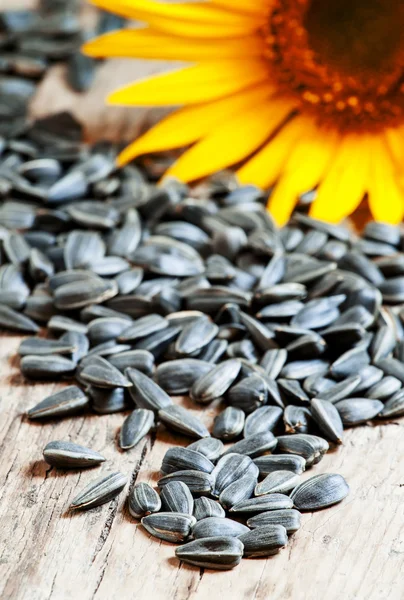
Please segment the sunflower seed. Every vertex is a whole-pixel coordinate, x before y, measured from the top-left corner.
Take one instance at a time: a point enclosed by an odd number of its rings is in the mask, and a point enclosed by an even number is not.
[[[398,360],[394,358],[388,357],[390,358],[384,358],[376,362],[376,366],[380,369],[387,375],[392,376],[396,378],[404,384],[404,368],[402,363]]]
[[[313,333],[303,336],[291,342],[286,348],[288,355],[294,358],[315,358],[322,355],[326,351],[327,347],[326,341],[320,335],[313,332]]]
[[[244,428],[245,416],[244,412],[240,409],[229,406],[214,419],[213,436],[223,440],[232,440],[240,435]]]
[[[399,417],[404,415],[404,391],[400,390],[390,398],[384,405],[383,410],[379,413],[378,418],[392,418]]]
[[[275,349],[271,350],[267,350],[261,360],[260,364],[266,373],[268,377],[272,379],[276,379],[280,373],[287,359],[287,350],[283,349]]]
[[[169,326],[168,321],[159,315],[155,314],[151,314],[140,318],[130,325],[127,322],[127,327],[118,334],[118,340],[122,342],[134,342],[141,338],[146,337]]]
[[[297,434],[290,436],[280,436],[277,438],[278,442],[277,448],[278,452],[298,455],[302,457],[306,460],[306,466],[308,467],[320,461],[329,448],[328,443],[320,437],[307,434]]]
[[[152,375],[154,368],[154,358],[152,354],[145,350],[129,350],[108,356],[108,361],[115,367],[124,373],[128,368],[137,370],[148,376]]]
[[[17,312],[11,308],[4,305],[0,305],[0,327],[10,330],[21,332],[35,333],[39,331],[39,326],[32,320],[28,317]]]
[[[177,481],[181,481],[187,485],[192,494],[209,494],[213,488],[214,479],[212,475],[201,471],[191,470],[186,470],[184,471],[177,471],[164,476],[158,482],[158,487],[162,488],[170,482]]]
[[[342,443],[343,435],[343,424],[337,408],[330,401],[319,399],[313,399],[311,402],[310,407],[313,418],[320,430],[325,436],[326,438],[335,443]]]
[[[128,322],[125,318],[115,317],[103,317],[92,320],[89,324],[88,329],[88,336],[92,345],[98,345],[117,338],[123,330],[127,328]]]
[[[339,413],[344,426],[353,426],[361,424],[378,416],[384,408],[383,403],[378,400],[374,400],[365,398],[350,398],[348,399],[339,401],[335,406]]]
[[[248,532],[249,530],[246,526],[231,519],[219,517],[207,517],[207,518],[197,521],[192,530],[192,534],[195,539],[208,538],[216,536],[221,537],[238,537],[242,534]]]
[[[300,476],[288,470],[281,470],[279,471],[274,471],[268,474],[265,479],[256,485],[254,493],[255,496],[261,496],[274,493],[286,493],[293,489],[297,484],[300,478]]]
[[[322,400],[328,401],[334,403],[349,396],[352,392],[356,390],[361,381],[361,377],[358,375],[353,375],[339,382],[332,386],[329,390],[323,391],[320,390],[318,393],[321,397]]]
[[[161,470],[165,475],[176,471],[189,470],[197,470],[210,473],[214,470],[214,465],[206,456],[199,452],[190,448],[172,447],[166,453],[162,462]]]
[[[268,494],[263,496],[255,497],[241,502],[229,508],[231,513],[261,513],[265,511],[268,511],[284,509],[289,509],[293,507],[293,501],[286,495],[278,493]]]
[[[134,486],[129,495],[128,502],[129,513],[135,518],[141,518],[152,513],[158,512],[161,508],[161,502],[160,497],[156,491],[148,484],[143,482]]]
[[[228,344],[227,340],[223,340],[215,339],[202,350],[198,357],[199,359],[213,364],[217,363],[226,351]]]
[[[220,503],[204,496],[199,497],[194,500],[194,507],[193,514],[197,521],[210,517],[217,517],[224,518],[226,513]]]
[[[246,438],[259,433],[264,433],[268,431],[273,432],[282,417],[282,408],[275,406],[265,406],[255,410],[246,417],[244,428],[244,437]]]
[[[267,431],[268,432],[259,433],[245,438],[232,445],[230,449],[225,452],[223,456],[230,453],[236,453],[246,455],[252,458],[271,451],[277,446],[277,440],[271,432]]]
[[[283,419],[285,427],[285,432],[289,434],[300,433],[308,433],[309,428],[313,421],[310,409],[300,406],[288,405],[285,409],[283,416]]]
[[[328,371],[329,365],[327,361],[319,359],[308,360],[294,361],[290,362],[284,366],[281,372],[282,377],[290,379],[304,379],[313,375],[321,375]]]
[[[128,390],[131,396],[138,407],[156,411],[169,407],[172,403],[171,398],[152,380],[140,371],[132,368],[127,368],[125,372],[128,382],[133,386]]]
[[[202,568],[222,570],[228,570],[233,568],[239,564],[243,555],[244,546],[237,538],[231,537],[210,537],[196,540],[183,545],[176,549],[176,555],[178,559],[186,563]]]
[[[305,404],[309,403],[309,398],[298,381],[294,380],[284,379],[278,379],[278,384],[281,390],[290,402],[294,402],[296,401]]]
[[[291,454],[279,454],[275,455],[267,455],[255,458],[254,462],[259,469],[260,476],[266,476],[276,471],[289,471],[299,475],[305,471],[306,462],[304,458],[300,456]]]
[[[251,497],[254,491],[254,489],[257,483],[257,472],[253,473],[248,473],[235,481],[225,488],[219,495],[219,501],[221,505],[227,509],[236,504]]]
[[[203,423],[189,411],[183,407],[170,404],[158,410],[158,415],[160,419],[168,428],[188,436],[190,437],[201,438],[209,437],[210,435],[207,429]]]
[[[54,295],[54,302],[56,307],[62,310],[71,310],[84,307],[90,304],[103,302],[115,296],[118,292],[116,281],[106,281],[93,279],[87,282],[85,288],[81,282],[75,282],[63,285],[57,288]]]
[[[163,511],[170,512],[187,514],[192,515],[194,508],[194,501],[190,491],[186,484],[180,481],[173,481],[168,483],[162,488],[160,496],[162,505]]]
[[[281,525],[285,528],[288,535],[295,533],[301,527],[301,513],[295,509],[282,509],[280,510],[267,511],[256,515],[247,520],[247,524],[251,529],[260,528],[269,525]]]
[[[252,530],[239,536],[240,541],[244,544],[244,551],[243,556],[252,558],[266,556],[270,556],[277,553],[281,548],[287,545],[287,531],[282,525],[276,524],[268,524]]]
[[[203,404],[209,403],[215,399],[223,396],[230,387],[237,377],[241,368],[241,362],[237,359],[231,359],[222,363],[204,375],[194,383],[191,389],[191,397],[196,401]]]
[[[110,414],[123,411],[127,408],[127,404],[123,388],[103,389],[91,386],[87,386],[87,391],[91,398],[92,402],[92,409],[99,414]]]
[[[224,446],[222,441],[218,439],[210,437],[206,437],[188,445],[188,449],[194,450],[202,454],[214,463],[219,459],[223,452]]]
[[[69,386],[54,394],[47,397],[28,411],[27,414],[30,419],[35,419],[59,417],[76,414],[89,406],[89,398],[76,386]]]
[[[106,360],[98,356],[96,363],[88,364],[81,370],[80,375],[81,380],[87,384],[103,388],[132,387],[132,382],[121,374],[122,373]]]
[[[72,354],[76,349],[73,345],[66,343],[61,340],[52,340],[34,337],[30,337],[22,341],[19,347],[18,352],[20,356],[33,355],[37,356],[39,355],[66,354]]]
[[[365,396],[371,399],[386,400],[401,389],[403,383],[394,377],[390,376],[386,376],[379,382],[367,390]]]
[[[358,373],[362,367],[364,367],[370,362],[370,358],[367,352],[360,348],[354,348],[342,354],[335,362],[331,364],[330,369],[331,374],[337,379],[345,379]]]
[[[75,362],[63,356],[55,354],[49,355],[26,355],[21,358],[20,367],[23,376],[29,379],[52,379],[58,376],[63,375],[72,374],[76,367]]]
[[[85,334],[87,333],[87,326],[70,318],[57,315],[52,316],[48,322],[48,327],[51,332],[56,333],[61,333],[70,331]]]
[[[45,461],[52,466],[63,468],[83,468],[96,466],[105,461],[106,460],[102,455],[95,451],[71,442],[59,441],[54,441],[48,443],[45,447],[43,453]]]
[[[314,476],[297,486],[292,492],[290,497],[297,509],[301,511],[311,511],[324,508],[340,502],[349,494],[349,488],[344,478],[338,474],[329,474],[327,473]]]
[[[253,374],[231,387],[228,393],[227,399],[230,405],[241,409],[248,414],[253,412],[267,402],[268,396],[268,387],[263,377],[259,375]]]
[[[141,409],[135,409],[125,420],[120,431],[120,439],[119,444],[122,449],[129,449],[133,447],[147,435],[154,424],[154,413],[150,410],[139,408]]]
[[[123,489],[127,482],[127,477],[118,471],[101,477],[87,485],[78,495],[76,495],[71,504],[71,509],[89,509],[108,502],[117,496]]]
[[[141,522],[146,531],[155,537],[169,542],[178,543],[185,541],[189,537],[192,526],[195,522],[195,518],[191,515],[172,512],[159,512],[161,513],[151,514],[146,516],[141,519]]]

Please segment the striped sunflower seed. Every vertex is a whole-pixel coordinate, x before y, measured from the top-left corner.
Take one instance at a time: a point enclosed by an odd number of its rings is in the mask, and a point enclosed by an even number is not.
[[[173,447],[168,449],[162,461],[161,472],[167,474],[177,471],[190,470],[197,470],[210,473],[214,470],[214,465],[206,456],[199,452],[190,448]]]
[[[189,356],[200,351],[212,341],[216,336],[219,330],[218,326],[207,317],[201,317],[186,325],[175,342],[175,350],[179,356]]]
[[[213,429],[213,436],[226,441],[231,440],[239,436],[243,430],[245,421],[245,414],[241,409],[229,406],[215,418]]]
[[[63,285],[56,289],[54,295],[54,303],[57,308],[61,310],[74,310],[95,303],[101,303],[114,297],[118,292],[118,288],[116,282],[112,280],[92,279],[83,286],[82,282],[75,282]]]
[[[172,512],[158,512],[160,513],[151,514],[146,516],[141,519],[141,523],[148,533],[162,540],[174,543],[180,543],[185,541],[189,536],[193,525],[196,521],[192,515]]]
[[[204,496],[199,497],[194,500],[194,507],[193,514],[197,521],[204,519],[208,517],[217,517],[224,518],[226,515],[225,511],[219,502]]]
[[[371,399],[386,400],[402,388],[402,382],[396,378],[391,376],[385,376],[381,381],[377,383],[366,391],[365,396]]]
[[[258,468],[261,476],[265,476],[276,471],[289,471],[293,473],[299,474],[299,475],[305,471],[306,461],[302,456],[290,454],[277,454],[273,455],[267,455],[255,458],[254,461]]]
[[[239,408],[248,414],[253,412],[267,402],[268,398],[268,387],[263,377],[257,374],[252,374],[235,385],[230,388],[227,395],[227,399],[230,405],[234,407]]]
[[[294,380],[285,379],[281,378],[282,379],[278,379],[278,384],[281,390],[290,402],[299,402],[303,404],[308,404],[310,400],[301,385],[298,381]]]
[[[190,470],[186,470],[184,471],[177,471],[164,476],[158,482],[158,487],[162,488],[170,482],[175,481],[181,481],[186,484],[193,494],[209,494],[213,487],[214,480],[213,475],[202,471]]]
[[[53,466],[63,468],[84,468],[96,466],[105,461],[106,460],[102,455],[95,451],[80,445],[64,441],[51,441],[44,447],[43,454],[44,458],[47,463]]]
[[[342,501],[349,493],[349,487],[344,478],[338,474],[331,474],[327,473],[313,476],[296,487],[292,492],[290,497],[295,507],[300,511],[311,511],[321,509],[333,505]]]
[[[18,352],[20,356],[33,355],[37,356],[42,355],[63,354],[71,354],[76,350],[75,346],[64,342],[61,340],[51,340],[42,338],[32,337],[31,338],[27,338],[22,341],[19,347]]]
[[[381,401],[364,398],[351,398],[337,402],[335,406],[339,413],[343,424],[347,427],[359,425],[375,418],[383,411],[384,407],[383,403]]]
[[[277,524],[269,524],[249,531],[239,536],[240,541],[244,544],[244,552],[242,556],[252,558],[275,555],[283,547],[287,545],[287,532],[284,526]]]
[[[89,398],[81,389],[76,386],[69,386],[56,393],[49,396],[37,404],[26,413],[30,419],[55,418],[73,415],[89,407]]]
[[[97,357],[97,362],[86,364],[80,373],[80,379],[87,384],[102,388],[113,388],[122,387],[126,388],[132,386],[132,382],[127,378],[123,376],[121,372],[106,360],[100,357]]]
[[[219,517],[207,517],[207,518],[197,521],[192,530],[192,534],[195,539],[208,538],[216,536],[223,537],[239,537],[240,535],[249,531],[248,527],[238,522],[231,519]]]
[[[0,327],[9,330],[26,333],[37,333],[39,330],[39,326],[31,319],[29,317],[19,313],[8,306],[2,305],[0,307]]]
[[[161,387],[139,370],[131,368],[126,368],[125,373],[127,379],[133,386],[128,390],[131,396],[138,407],[156,411],[163,409],[172,405],[171,399]]]
[[[308,433],[309,428],[313,421],[310,409],[306,407],[300,406],[288,405],[285,409],[283,415],[283,419],[286,433],[290,434],[299,433]]]
[[[231,359],[222,363],[204,375],[193,384],[190,394],[192,398],[199,403],[205,404],[209,403],[215,399],[223,396],[233,383],[239,374],[241,367],[241,362],[237,359]]]
[[[122,342],[133,342],[167,328],[169,325],[168,321],[164,318],[157,314],[151,314],[137,319],[132,325],[127,323],[127,327],[118,334],[118,340]]]
[[[379,413],[378,418],[392,418],[399,417],[404,415],[404,390],[400,390],[389,399],[384,405],[383,410]]]
[[[239,539],[232,537],[212,537],[193,541],[183,545],[176,549],[176,555],[178,559],[186,563],[202,568],[221,570],[228,570],[233,568],[239,564],[243,555],[244,546]]]
[[[75,362],[63,356],[55,354],[49,355],[26,355],[21,358],[20,367],[23,376],[29,379],[53,379],[58,376],[63,375],[72,374],[76,367]]]
[[[261,496],[274,493],[286,493],[293,489],[297,484],[300,478],[300,476],[288,470],[281,470],[279,471],[274,471],[268,474],[265,479],[256,485],[254,493],[255,496]]]
[[[260,364],[269,378],[276,379],[280,373],[283,367],[287,360],[287,349],[271,349],[266,351],[261,360]]]
[[[299,529],[301,525],[301,513],[295,509],[283,509],[277,510],[263,512],[252,517],[247,520],[247,526],[253,529],[268,525],[282,525],[286,530],[288,535],[291,535]]]
[[[121,449],[130,449],[137,445],[149,432],[154,425],[154,414],[152,410],[141,409],[135,409],[125,420],[120,431],[119,444]]]
[[[228,509],[235,504],[250,498],[253,494],[257,481],[257,475],[254,473],[249,473],[232,483],[221,492],[219,496],[219,501],[222,506]]]
[[[230,513],[261,513],[265,511],[288,509],[293,507],[293,501],[286,495],[278,493],[274,493],[252,498],[241,502],[232,506],[230,509]]]
[[[361,381],[361,377],[358,375],[353,375],[339,382],[334,384],[330,389],[323,391],[316,391],[316,395],[318,394],[322,400],[328,401],[334,403],[349,396],[352,392],[356,390]]]
[[[156,370],[156,381],[168,394],[176,395],[187,394],[195,382],[214,368],[214,365],[203,360],[187,358],[160,363]]]
[[[204,424],[188,410],[180,406],[174,405],[170,405],[163,408],[158,411],[158,416],[165,426],[178,432],[191,437],[200,438],[210,437],[209,432]]]
[[[115,340],[120,334],[124,330],[128,327],[128,322],[125,318],[115,317],[104,317],[102,318],[94,319],[89,323],[88,330],[88,336],[92,345],[100,344],[111,340]]]
[[[320,461],[329,448],[328,443],[320,437],[309,434],[296,434],[291,436],[278,436],[278,441],[277,450],[282,453],[294,454],[303,457],[306,461],[306,467],[310,467]]]
[[[122,388],[103,389],[92,386],[88,386],[87,391],[91,398],[92,402],[92,409],[99,414],[110,414],[123,411],[127,408],[127,404],[124,389]]]
[[[152,375],[154,368],[154,358],[152,354],[145,350],[129,350],[108,356],[108,361],[115,367],[124,373],[127,368],[132,368],[137,370],[148,376]]]
[[[224,446],[222,441],[218,439],[210,437],[207,437],[196,441],[188,445],[188,449],[194,450],[202,454],[214,463],[216,463],[219,458],[223,454]]]
[[[313,399],[310,405],[310,409],[314,420],[325,437],[329,440],[335,443],[342,443],[343,437],[343,424],[339,412],[334,404],[326,400],[318,399]]]
[[[273,432],[276,427],[281,420],[283,411],[279,406],[265,406],[257,409],[246,417],[244,428],[244,437],[246,438],[259,433]]]
[[[231,484],[248,474],[251,474],[257,477],[258,475],[258,469],[249,456],[239,454],[231,453],[230,454],[226,454],[220,459],[212,472],[212,476],[214,481],[214,486],[212,491],[212,495],[218,498],[223,491]]]
[[[159,494],[148,484],[142,482],[134,486],[128,497],[128,506],[130,514],[135,518],[139,519],[149,514],[158,512],[161,508],[161,500]]]
[[[254,458],[260,455],[273,451],[277,445],[277,438],[272,433],[267,431],[267,432],[260,433],[250,436],[239,441],[232,445],[223,455],[224,456],[235,453],[248,456]]]
[[[89,509],[106,503],[115,498],[123,489],[127,482],[127,477],[120,472],[116,472],[105,475],[90,483],[77,495],[76,495],[71,504],[71,509]]]
[[[163,511],[170,512],[187,514],[192,515],[194,508],[194,501],[191,493],[186,484],[180,481],[173,481],[168,483],[162,488],[160,496]]]

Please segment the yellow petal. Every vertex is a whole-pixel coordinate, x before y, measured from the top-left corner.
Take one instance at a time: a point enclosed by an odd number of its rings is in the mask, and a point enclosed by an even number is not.
[[[239,2],[238,4],[233,0],[212,0],[211,4],[227,9],[233,12],[235,11],[248,14],[251,13],[259,15],[267,16],[269,11],[270,5],[273,4],[273,0],[249,0],[243,3]]]
[[[402,126],[397,128],[390,128],[385,130],[385,135],[387,146],[394,160],[401,169],[404,161],[404,127]]]
[[[221,126],[217,126],[208,136],[188,151],[168,170],[167,175],[172,176],[186,182],[201,178],[218,170],[225,168],[242,160],[253,152],[262,144],[290,113],[294,107],[293,102],[288,100],[267,100],[248,110],[244,110],[226,120]]]
[[[404,214],[404,194],[395,177],[392,161],[388,148],[382,137],[374,137],[370,143],[370,158],[371,162],[369,192],[369,206],[374,219],[394,224],[398,224],[402,221]]]
[[[316,187],[323,177],[336,151],[338,138],[335,132],[320,130],[313,124],[311,131],[307,131],[297,142],[288,159],[280,180],[270,198],[269,209],[279,225],[283,226],[289,219],[299,195]]]
[[[275,182],[282,170],[285,164],[290,152],[297,140],[311,124],[311,120],[301,116],[298,116],[285,125],[268,144],[242,167],[237,172],[237,178],[241,184],[253,184],[265,189]]]
[[[265,42],[261,36],[253,35],[241,36],[224,40],[217,39],[209,40],[195,40],[190,43],[189,39],[175,37],[148,28],[143,29],[126,29],[106,34],[84,44],[82,49],[86,54],[96,57],[117,57],[176,60],[185,61],[195,61],[234,58],[248,59],[263,56],[265,49]]]
[[[146,22],[155,28],[168,33],[192,38],[199,37],[205,38],[226,37],[245,34],[255,31],[266,22],[261,16],[241,14],[235,11],[231,12],[223,8],[204,2],[163,3],[150,0],[91,0],[96,6],[118,14],[130,19],[134,19]]]
[[[123,165],[142,154],[178,148],[188,145],[207,135],[216,124],[221,122],[233,114],[256,105],[269,98],[272,91],[269,86],[265,85],[243,91],[243,92],[210,103],[183,108],[170,115],[163,120],[125,149],[118,158],[119,165]]]
[[[211,62],[204,62],[195,66],[143,79],[114,92],[109,96],[108,101],[113,104],[130,105],[163,106],[170,105],[193,104],[201,102],[207,102],[223,97],[268,80],[268,74],[267,67],[264,61],[252,60],[223,60]]]
[[[369,152],[368,137],[364,135],[356,135],[352,134],[344,137],[337,151],[335,159],[318,190],[317,196],[310,210],[310,215],[315,218],[333,222],[339,222],[354,212],[364,197],[367,187],[369,175]]]

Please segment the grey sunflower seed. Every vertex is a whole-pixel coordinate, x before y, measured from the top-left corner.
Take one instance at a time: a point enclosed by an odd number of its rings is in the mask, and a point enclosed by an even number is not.
[[[192,526],[195,522],[195,519],[192,515],[172,512],[161,512],[159,513],[151,514],[144,517],[141,520],[143,527],[153,536],[168,542],[179,543],[183,542],[189,537]]]
[[[237,377],[241,368],[241,362],[237,359],[231,359],[222,363],[204,375],[194,383],[191,389],[191,397],[197,402],[205,404],[209,403],[215,399],[221,397],[230,387]]]
[[[208,362],[197,359],[188,358],[190,359],[181,359],[160,363],[156,370],[156,382],[168,393],[174,395],[179,395],[188,393],[193,384],[204,375],[213,369],[214,365]]]
[[[123,449],[129,449],[133,447],[147,435],[154,424],[154,415],[153,411],[141,408],[139,409],[135,409],[125,420],[120,431],[119,445]]]
[[[247,525],[252,529],[259,528],[268,525],[281,525],[286,529],[288,536],[294,533],[301,527],[301,513],[295,509],[282,509],[280,510],[268,511],[255,515],[247,520]]]
[[[180,332],[180,328],[176,327],[170,327],[164,328],[164,329],[139,340],[135,345],[135,349],[141,349],[146,350],[152,353],[157,360],[160,356],[165,352],[169,346],[178,336]]]
[[[91,321],[88,326],[88,336],[92,345],[96,345],[104,343],[111,340],[115,340],[119,336],[121,332],[127,328],[128,322],[126,319],[118,317],[101,317]]]
[[[132,386],[129,391],[129,392],[138,407],[156,411],[169,406],[172,404],[171,398],[152,380],[144,374],[136,369],[129,368],[124,371],[128,379]]]
[[[392,376],[398,379],[404,384],[404,367],[402,363],[398,360],[390,357],[379,360],[375,363],[377,367],[381,369],[386,375]]]
[[[50,318],[47,325],[49,330],[54,333],[75,332],[85,334],[87,333],[87,325],[84,324],[67,317],[64,317],[59,315],[55,315]]]
[[[268,511],[284,509],[288,509],[293,507],[293,501],[286,495],[278,493],[268,494],[262,496],[256,497],[246,500],[234,505],[230,509],[230,513],[261,513],[265,511]]]
[[[296,434],[291,436],[278,436],[278,441],[277,450],[282,453],[292,454],[302,456],[306,461],[306,466],[308,467],[320,461],[322,457],[328,450],[328,443],[320,437],[307,434]]]
[[[69,386],[54,394],[47,397],[28,411],[27,414],[30,419],[38,419],[45,418],[62,417],[76,414],[89,406],[89,400],[86,394],[76,386]]]
[[[224,446],[222,441],[218,439],[210,437],[207,437],[196,441],[189,445],[188,448],[197,451],[205,456],[214,463],[219,459],[223,452]]]
[[[271,330],[259,321],[244,312],[240,311],[240,318],[242,323],[246,328],[255,344],[263,351],[270,349],[276,348],[276,344],[274,343],[274,339],[275,335]]]
[[[64,250],[64,262],[66,266],[66,269],[83,269],[89,268],[92,262],[102,258],[105,254],[105,244],[99,234],[94,232],[78,231],[71,231],[67,237],[66,244]]]
[[[155,314],[151,314],[140,318],[130,325],[127,324],[127,328],[122,330],[118,336],[119,341],[124,342],[134,342],[141,338],[145,337],[166,328],[169,325],[168,321],[159,315]]]
[[[83,468],[96,466],[105,461],[106,460],[102,455],[95,451],[80,445],[69,442],[61,441],[48,442],[43,451],[44,459],[49,464],[56,467],[67,468]]]
[[[283,419],[286,433],[290,434],[299,433],[307,433],[313,420],[310,410],[306,407],[290,405],[288,405],[285,409],[283,416]]]
[[[298,380],[306,378],[313,375],[321,375],[327,372],[329,368],[329,364],[327,361],[319,359],[308,360],[294,361],[290,362],[284,366],[281,372],[282,377],[289,379],[296,379]]]
[[[198,357],[199,359],[213,364],[217,363],[226,351],[228,344],[227,340],[223,340],[215,339],[202,350]]]
[[[27,316],[21,314],[9,307],[4,305],[0,305],[0,327],[10,330],[15,331],[22,332],[35,333],[39,331],[39,326],[31,319]]]
[[[76,495],[71,504],[71,509],[89,509],[103,504],[115,498],[123,489],[127,482],[127,477],[120,472],[116,472],[103,476],[87,485],[78,495]]]
[[[400,390],[390,398],[384,405],[383,410],[379,413],[378,418],[392,418],[399,417],[404,415],[404,391]]]
[[[246,413],[250,413],[266,404],[268,397],[268,387],[263,377],[257,374],[253,374],[231,387],[228,393],[227,399],[230,405],[240,408]]]
[[[257,557],[270,556],[277,553],[281,548],[287,545],[287,531],[282,525],[276,524],[268,524],[270,525],[265,525],[243,534],[239,538],[244,545],[244,551],[243,556],[253,558]]]
[[[122,372],[124,372],[128,368],[132,368],[137,370],[148,376],[152,375],[154,368],[154,358],[152,354],[145,350],[129,350],[108,356],[108,360],[111,364]]]
[[[260,364],[266,373],[268,377],[272,379],[276,379],[280,373],[287,359],[287,350],[283,349],[274,349],[270,350],[267,350],[261,360]]]
[[[175,344],[175,350],[179,355],[188,356],[193,354],[199,351],[210,343],[217,334],[219,330],[218,326],[212,322],[208,317],[201,317],[186,325],[180,334]]]
[[[295,316],[304,308],[304,304],[297,300],[285,300],[285,301],[268,305],[263,308],[257,313],[257,317],[261,319],[268,320],[285,320]]]
[[[194,508],[194,501],[191,493],[186,484],[180,481],[173,481],[168,483],[162,488],[160,496],[163,511],[170,512],[187,514],[192,515]]]
[[[402,386],[402,382],[396,378],[391,376],[386,376],[379,382],[367,390],[365,396],[371,399],[385,400],[389,398],[394,394],[400,390]]]
[[[211,569],[224,570],[228,570],[233,568],[239,564],[243,555],[244,546],[237,538],[231,537],[213,537],[196,540],[188,543],[176,549],[176,555],[178,559],[184,562],[198,567]]]
[[[257,477],[259,470],[253,462],[250,457],[244,455],[232,453],[227,453],[220,459],[212,472],[212,476],[214,481],[214,486],[211,494],[215,497],[219,497],[222,492],[231,484],[248,474],[251,474]]]
[[[202,471],[190,470],[186,470],[184,471],[177,471],[164,476],[158,482],[158,487],[162,488],[170,482],[175,481],[181,481],[186,484],[193,494],[209,494],[213,488],[214,478],[211,474]]]
[[[277,443],[277,439],[271,432],[267,431],[268,432],[259,433],[245,438],[232,445],[230,449],[225,452],[223,456],[230,453],[236,453],[246,455],[252,458],[270,452],[275,449]]]
[[[75,282],[58,287],[55,292],[54,299],[55,306],[59,309],[64,310],[71,310],[84,307],[90,304],[103,302],[115,296],[118,292],[117,284],[114,280],[108,281],[92,279],[85,286],[80,282]]]
[[[299,475],[305,471],[306,461],[302,456],[290,454],[278,454],[274,455],[267,455],[255,458],[254,462],[259,469],[260,476],[266,476],[269,474],[279,470],[286,471],[290,471]]]
[[[27,316],[40,322],[46,322],[55,314],[56,310],[53,301],[53,299],[45,294],[39,294],[37,295],[33,295],[27,298],[25,307],[24,312]]]
[[[246,526],[231,519],[218,517],[207,517],[207,518],[197,521],[192,530],[193,537],[196,539],[208,538],[216,536],[223,537],[238,537],[242,534],[248,532],[249,530]]]
[[[293,489],[297,484],[300,478],[299,475],[288,470],[281,470],[279,471],[274,471],[268,474],[265,479],[256,485],[254,493],[255,496],[261,496],[274,493],[286,493]]]
[[[6,255],[9,260],[13,265],[17,266],[22,265],[28,261],[30,254],[30,249],[26,241],[20,234],[16,233],[10,233],[3,241],[3,248]]]
[[[327,473],[314,476],[297,486],[292,492],[290,497],[297,509],[301,511],[311,511],[321,509],[333,505],[342,501],[349,493],[349,488],[344,478],[338,474],[329,474]]]
[[[29,379],[52,379],[61,375],[72,374],[76,367],[75,362],[63,356],[55,354],[50,355],[26,355],[22,357],[20,364],[20,368],[23,375]]]
[[[283,412],[281,408],[276,406],[266,406],[259,408],[247,416],[244,427],[244,437],[246,438],[256,434],[274,430],[282,417]]]
[[[232,440],[240,435],[244,428],[245,416],[244,412],[240,409],[229,406],[215,418],[213,429],[213,436],[223,440]]]
[[[161,421],[169,428],[191,437],[200,438],[210,437],[209,432],[203,423],[188,410],[180,406],[174,405],[171,404],[162,408],[158,411],[158,415]]]
[[[128,497],[128,506],[130,514],[135,518],[141,518],[149,514],[158,512],[161,508],[161,500],[159,494],[148,484],[143,482],[134,486]]]
[[[338,410],[332,403],[326,400],[318,399],[313,399],[311,402],[310,407],[313,418],[320,430],[326,438],[335,443],[342,443],[343,435],[343,424]]]
[[[214,465],[206,456],[199,452],[190,448],[174,447],[168,449],[163,459],[161,469],[164,474],[168,474],[176,471],[189,470],[197,470],[210,473],[214,470]]]
[[[339,401],[335,406],[339,413],[344,426],[353,426],[361,424],[374,418],[380,414],[384,408],[382,401],[363,398],[350,398],[348,399]]]
[[[100,357],[97,357],[97,363],[87,364],[80,373],[80,379],[87,384],[103,388],[131,387],[132,383],[130,380],[123,376],[120,371],[106,360]]]
[[[289,402],[299,402],[303,404],[309,404],[309,398],[303,389],[299,381],[280,378],[278,380],[278,384],[281,390],[287,398]]]
[[[396,340],[395,333],[393,328],[388,326],[382,326],[375,334],[371,346],[370,350],[373,361],[376,362],[387,357],[394,349],[396,344]]]
[[[224,518],[226,514],[223,508],[220,503],[204,496],[199,497],[194,500],[194,507],[193,514],[197,521],[204,519],[208,517],[217,517]]]
[[[119,273],[116,277],[116,281],[118,286],[119,294],[124,295],[132,294],[137,288],[141,282],[143,278],[143,269],[139,268],[135,268]]]
[[[89,341],[86,335],[73,331],[68,331],[63,334],[60,338],[59,343],[69,344],[73,349],[71,356],[72,360],[77,363],[83,358],[87,355],[89,348]]]
[[[344,379],[356,374],[371,361],[367,352],[359,347],[347,351],[338,358],[330,367],[331,374],[337,379]]]
[[[367,390],[378,382],[382,379],[384,375],[383,370],[372,365],[366,365],[359,370],[358,375],[361,379],[361,381],[355,389],[355,392],[358,396],[358,393],[363,392]]]
[[[110,414],[123,411],[127,408],[127,404],[123,388],[103,389],[92,386],[88,386],[87,391],[92,400],[92,407],[95,412],[99,414]]]
[[[38,355],[67,354],[73,353],[76,349],[74,345],[67,343],[62,340],[51,340],[42,338],[33,337],[27,338],[22,341],[19,347],[18,352],[20,356],[31,355]]]
[[[316,390],[316,395],[318,394],[322,399],[333,403],[337,402],[342,399],[348,397],[352,392],[356,390],[361,381],[361,377],[358,375],[353,375],[339,382],[334,385],[328,390],[324,391],[320,390]]]
[[[250,498],[253,494],[257,481],[257,477],[256,473],[249,473],[238,479],[232,483],[221,492],[219,496],[219,501],[222,506],[228,509],[235,504]]]

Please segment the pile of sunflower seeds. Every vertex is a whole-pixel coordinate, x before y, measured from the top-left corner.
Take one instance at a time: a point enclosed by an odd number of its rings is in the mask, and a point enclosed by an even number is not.
[[[27,411],[30,419],[64,418],[83,410],[102,414],[127,411],[118,437],[121,449],[129,451],[159,426],[178,434],[179,447],[170,448],[162,461],[158,492],[146,483],[135,484],[129,492],[129,511],[153,537],[183,544],[175,551],[178,559],[202,567],[230,569],[244,557],[268,556],[279,551],[300,526],[301,512],[325,508],[343,500],[350,490],[342,475],[330,473],[305,478],[304,471],[319,462],[332,444],[343,443],[344,429],[375,419],[391,419],[404,415],[404,239],[401,227],[369,222],[361,238],[342,227],[308,218],[304,200],[288,225],[278,230],[265,207],[265,194],[252,186],[239,187],[229,174],[217,174],[199,192],[170,179],[160,186],[151,183],[143,166],[130,165],[118,171],[115,167],[116,148],[108,144],[82,145],[80,126],[65,113],[20,128],[19,134],[1,141],[0,172],[0,227],[1,249],[0,286],[0,326],[29,335],[20,344],[21,372],[29,380],[65,380],[70,384]],[[106,459],[95,451],[64,440],[48,443],[43,458],[58,469],[99,466]],[[73,509],[88,509],[111,500],[127,486],[126,474],[109,472],[89,484],[70,503]],[[208,429],[199,417],[172,398],[189,394],[196,409],[215,403],[220,413]]]
[[[94,30],[83,31],[79,18],[79,10],[81,3],[76,0],[41,0],[38,10],[15,10],[0,12],[0,133],[9,130],[9,118],[24,117],[30,101],[36,90],[36,86],[52,64],[63,62],[66,66],[66,80],[74,91],[81,92],[88,90],[94,78],[98,61],[81,54],[80,47],[86,39],[123,27],[126,20],[101,10]]]

